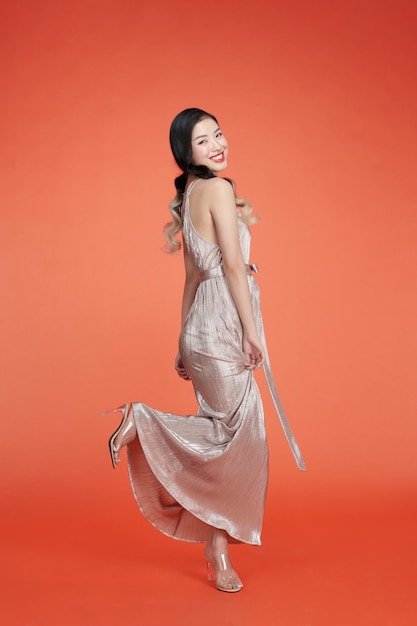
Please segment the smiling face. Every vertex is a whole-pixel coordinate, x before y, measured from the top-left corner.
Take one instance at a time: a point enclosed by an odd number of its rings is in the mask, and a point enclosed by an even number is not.
[[[227,166],[228,146],[226,138],[223,135],[216,121],[211,118],[204,118],[195,124],[192,133],[191,143],[192,145],[192,163],[195,165],[203,165],[207,167],[214,173],[223,171]]]

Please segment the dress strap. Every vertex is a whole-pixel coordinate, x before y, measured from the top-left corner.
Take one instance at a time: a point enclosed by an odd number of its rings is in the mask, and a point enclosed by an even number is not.
[[[195,185],[201,180],[200,178],[196,178],[190,183],[184,194],[184,198],[188,200],[191,192]]]

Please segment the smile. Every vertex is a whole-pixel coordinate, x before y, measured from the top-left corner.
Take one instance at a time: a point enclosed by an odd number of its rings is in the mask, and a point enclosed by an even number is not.
[[[212,160],[217,163],[220,163],[224,162],[225,159],[224,152],[221,153],[216,155],[212,157],[210,157],[210,160]]]

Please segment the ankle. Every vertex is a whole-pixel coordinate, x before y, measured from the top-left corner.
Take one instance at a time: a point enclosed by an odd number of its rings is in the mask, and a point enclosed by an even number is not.
[[[228,537],[227,532],[219,529],[213,529],[212,533],[206,545],[206,549],[210,552],[212,552],[215,554],[228,554]]]

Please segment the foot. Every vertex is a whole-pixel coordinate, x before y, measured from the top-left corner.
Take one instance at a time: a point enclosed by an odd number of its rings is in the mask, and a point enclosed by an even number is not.
[[[122,447],[134,440],[135,434],[135,426],[132,417],[129,417],[124,424],[124,428],[117,434],[112,443],[112,448],[115,465],[119,465],[120,461],[119,453]]]
[[[120,462],[119,452],[122,447],[133,441],[136,435],[136,428],[133,416],[132,407],[130,403],[114,411],[121,411],[123,416],[118,428],[117,429],[110,438],[109,445],[113,467],[116,467]]]
[[[207,544],[204,551],[206,559],[208,571],[208,576],[211,581],[215,580],[217,589],[227,592],[237,592],[241,590],[243,585],[233,567],[228,552],[228,542],[226,533],[222,531],[218,531],[213,533],[211,540]]]

